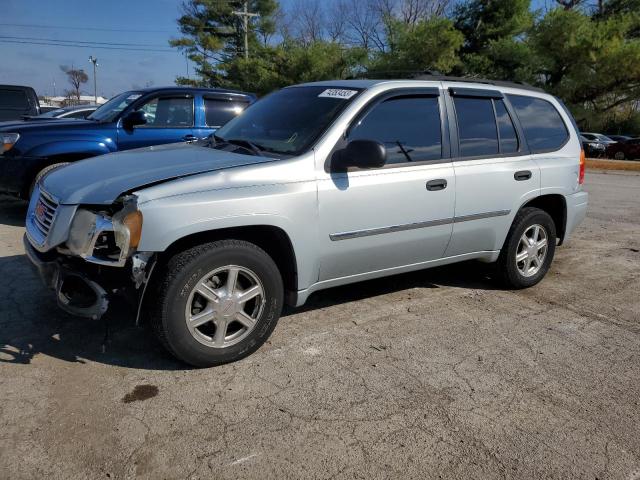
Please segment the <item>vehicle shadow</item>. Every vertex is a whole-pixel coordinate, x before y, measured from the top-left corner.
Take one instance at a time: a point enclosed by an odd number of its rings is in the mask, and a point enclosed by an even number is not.
[[[45,288],[30,267],[24,254],[0,258],[0,289],[5,293],[0,300],[0,363],[29,364],[36,355],[45,355],[68,362],[81,363],[89,361],[136,369],[163,370],[189,370],[189,367],[173,359],[159,344],[148,327],[134,325],[134,312],[130,306],[114,302],[106,317],[98,321],[76,318],[62,312],[55,303],[53,292]],[[284,316],[346,303],[414,288],[438,288],[444,286],[488,290],[499,289],[498,284],[489,278],[490,270],[487,265],[476,262],[465,263],[393,276],[325,290],[312,295],[307,304],[299,309],[286,309]]]
[[[446,286],[450,287],[483,290],[502,290],[501,286],[494,278],[492,265],[476,261],[468,261],[459,263],[371,280],[333,288],[316,292],[310,296],[305,305],[296,309],[287,309],[286,315],[342,304],[415,288],[425,289],[423,288],[435,289]]]
[[[8,196],[0,195],[0,224],[10,226],[25,226],[25,219],[28,206],[28,202]]]

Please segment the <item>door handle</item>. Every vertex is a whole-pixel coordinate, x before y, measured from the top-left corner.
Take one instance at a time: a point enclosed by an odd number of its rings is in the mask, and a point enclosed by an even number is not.
[[[527,170],[522,170],[524,171],[518,171],[514,173],[514,179],[517,181],[524,181],[530,179],[532,176],[532,172]]]
[[[187,135],[183,137],[183,140],[187,142],[192,142],[197,140],[197,137],[194,135]]]
[[[445,189],[447,186],[447,180],[445,179],[437,179],[429,181],[426,184],[426,189],[429,191],[436,191]]]

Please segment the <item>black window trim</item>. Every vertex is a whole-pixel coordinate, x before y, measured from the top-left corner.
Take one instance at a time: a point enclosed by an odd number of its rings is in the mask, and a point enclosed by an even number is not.
[[[227,95],[213,93],[215,94],[204,94],[202,97],[202,104],[204,116],[204,126],[208,128],[213,128],[217,129],[221,128],[225,124],[217,125],[209,125],[207,122],[207,112],[206,101],[209,100],[219,102],[229,102],[242,103],[246,104],[243,111],[251,105],[250,99],[246,97],[238,98],[234,98]]]
[[[377,95],[371,99],[365,104],[351,121],[341,137],[336,143],[325,160],[324,167],[325,172],[337,175],[360,171],[377,171],[435,164],[451,163],[451,149],[449,141],[449,126],[448,122],[447,111],[441,91],[438,87],[407,87],[403,88],[396,88],[388,90]],[[339,172],[331,169],[331,160],[335,152],[346,147],[348,135],[357,122],[363,118],[374,108],[379,104],[393,98],[408,97],[417,96],[438,98],[438,105],[440,117],[441,137],[441,147],[442,157],[439,159],[411,162],[407,162],[387,164],[379,168],[372,168],[364,169],[356,167],[349,167],[346,172],[342,171]]]
[[[501,91],[497,90],[481,89],[472,88],[456,87],[450,87],[449,91],[452,96],[472,98],[486,98],[501,99],[505,96]]]
[[[571,135],[570,130],[567,125],[563,117],[560,113],[557,107],[551,102],[547,99],[531,95],[521,94],[506,94],[505,99],[513,96],[517,96],[521,97],[530,98],[543,101],[547,103],[555,110],[563,125],[567,134],[565,140],[561,145],[556,148],[535,150],[531,149],[527,144],[528,153],[533,155],[557,152],[561,150],[568,144],[571,139]],[[515,118],[519,121],[519,117],[517,116],[517,112],[515,112],[515,108],[512,108],[515,114]],[[523,138],[527,138],[524,135],[524,129],[523,131]]]
[[[154,93],[144,97],[135,102],[132,107],[129,108],[127,114],[137,110],[155,98],[184,98],[191,99],[192,123],[190,126],[180,126],[172,127],[166,126],[142,126],[143,130],[147,129],[151,130],[156,129],[191,129],[195,128],[195,95],[188,93],[172,93],[169,92],[165,93]],[[127,115],[122,113],[118,121]],[[133,127],[136,129],[140,127]]]
[[[450,128],[451,161],[456,162],[489,159],[511,158],[523,156],[531,154],[525,139],[523,131],[518,118],[511,104],[508,100],[508,95],[504,95],[500,92],[501,96],[495,96],[498,91],[494,90],[470,89],[457,89],[458,91],[463,90],[467,90],[466,95],[453,95],[450,87],[445,98],[449,120]],[[462,156],[460,153],[458,120],[454,102],[454,96],[483,98],[492,99],[492,104],[494,111],[494,118],[498,135],[498,142],[499,152],[495,154],[471,156]],[[497,123],[497,118],[493,99],[501,99],[513,123],[518,141],[518,149],[516,152],[504,153],[500,153],[499,130]]]

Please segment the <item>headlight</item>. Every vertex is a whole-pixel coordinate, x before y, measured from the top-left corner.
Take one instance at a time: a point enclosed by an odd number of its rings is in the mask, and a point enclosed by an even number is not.
[[[95,212],[85,209],[78,209],[74,217],[66,244],[70,252],[90,262],[104,265],[123,266],[130,255],[139,244],[141,237],[143,215],[137,208],[134,200],[125,202],[125,207],[112,216],[102,212]]]
[[[2,149],[0,153],[3,153],[9,151],[16,144],[20,137],[19,133],[0,133],[0,137],[2,138]]]

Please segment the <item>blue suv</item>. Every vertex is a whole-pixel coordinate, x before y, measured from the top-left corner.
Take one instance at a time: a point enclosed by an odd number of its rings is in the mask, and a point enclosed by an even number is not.
[[[36,182],[48,171],[71,162],[112,152],[169,143],[190,142],[205,138],[241,112],[257,98],[252,94],[228,90],[182,87],[168,87],[128,91],[116,96],[99,108],[85,120],[74,120],[15,122],[0,123],[0,192],[28,199]]]

